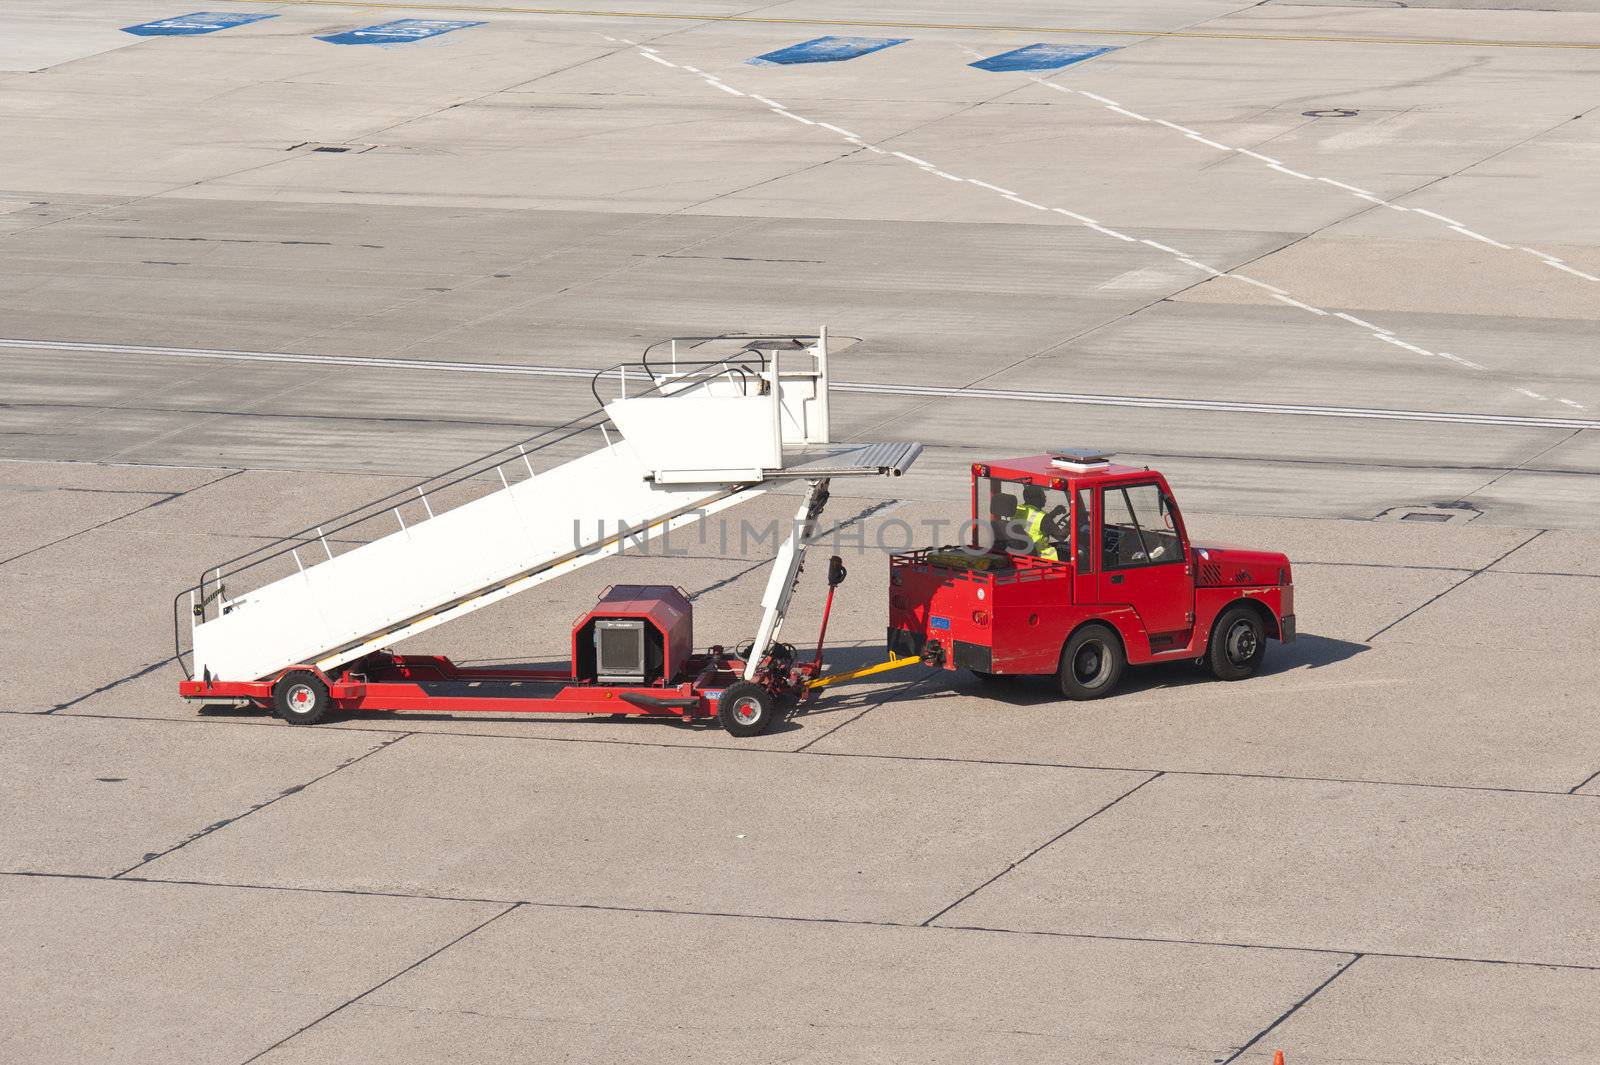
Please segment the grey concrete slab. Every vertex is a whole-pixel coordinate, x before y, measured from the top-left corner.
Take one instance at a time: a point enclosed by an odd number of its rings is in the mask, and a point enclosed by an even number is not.
[[[1220,1058],[1338,966],[1338,956],[1093,941],[961,931],[738,920],[652,913],[602,913],[530,907],[518,911],[267,1055],[265,1062],[364,1061],[397,1056],[413,1062],[580,1059],[597,1062],[734,1060],[759,1063],[786,1060],[967,1062],[974,1060],[1091,1060],[1124,1064]],[[703,1006],[692,1021],[660,1008],[659,989],[682,981],[697,988]],[[747,1024],[742,1003],[751,987],[762,987],[767,999],[760,1024]]]
[[[169,498],[169,494],[132,490],[92,490],[0,485],[0,506],[14,516],[0,535],[0,565],[45,545],[124,516]]]
[[[1143,778],[1133,773],[907,763],[883,764],[868,777],[834,759],[800,759],[746,752],[606,746],[607,758],[598,765],[588,744],[416,736],[263,811],[146,867],[150,876],[312,887],[343,887],[757,915],[919,922]],[[331,807],[368,825],[363,840],[324,838],[306,830]]]
[[[1535,540],[1518,549],[1516,553],[1496,565],[1496,571],[1513,572],[1543,572],[1567,574],[1579,574],[1600,577],[1600,540],[1591,534],[1569,530],[1549,530]]]
[[[327,730],[289,733],[285,730],[199,728],[65,717],[0,714],[7,787],[2,799],[4,871],[112,876],[137,866],[145,859],[179,846],[352,761],[380,749],[385,737]]]
[[[1594,815],[1587,796],[1535,795],[1305,781],[1164,776],[943,916],[938,923],[1105,935],[1124,935],[1594,967],[1600,946],[1586,930],[1595,902],[1573,897],[1570,884],[1592,875]]]
[[[1116,697],[1089,705],[1066,702],[1044,678],[987,685],[963,674],[941,674],[841,726],[807,749],[822,754],[981,760],[1263,776],[1286,776],[1565,793],[1600,767],[1600,732],[1585,694],[1600,677],[1559,650],[1517,651],[1522,668],[1513,674],[1476,648],[1366,645],[1320,637],[1313,630],[1290,648],[1272,645],[1262,674],[1245,682],[1224,685],[1188,662],[1130,671]]]
[[[1478,575],[1389,629],[1380,639],[1423,645],[1445,642],[1458,646],[1516,648],[1554,648],[1569,642],[1572,633],[1595,623],[1600,607],[1593,577],[1528,573],[1505,573],[1491,570]]]
[[[134,1063],[156,1059],[188,1063],[241,1061],[269,1047],[489,919],[504,907],[471,903],[123,882],[0,876],[0,909],[11,932],[6,939],[7,1023],[0,1031],[0,1053],[14,1059]]]
[[[1287,1048],[1290,1061],[1312,1065],[1354,1060],[1395,1060],[1459,1065],[1490,1061],[1521,1065],[1550,1062],[1579,1063],[1589,1057],[1600,1033],[1591,1003],[1598,989],[1595,972],[1394,958],[1363,958],[1272,1032],[1270,1043]],[[1261,1045],[1238,1060],[1252,1063],[1270,1061],[1270,1048]]]

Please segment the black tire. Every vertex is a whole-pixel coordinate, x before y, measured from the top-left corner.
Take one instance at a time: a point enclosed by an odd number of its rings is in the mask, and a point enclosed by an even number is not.
[[[766,689],[752,682],[740,680],[728,686],[718,699],[718,718],[725,730],[733,736],[744,737],[758,735],[767,731],[777,718],[775,699]]]
[[[1102,624],[1090,624],[1080,629],[1070,637],[1063,649],[1057,676],[1059,689],[1065,697],[1075,700],[1090,700],[1104,697],[1116,687],[1126,663],[1126,657],[1120,640],[1114,630]]]
[[[273,688],[273,703],[275,714],[289,724],[303,726],[316,724],[324,718],[332,705],[327,686],[316,673],[308,670],[291,670],[278,679]]]
[[[1236,603],[1223,611],[1214,625],[1205,659],[1208,669],[1218,680],[1231,681],[1246,679],[1257,672],[1266,650],[1266,633],[1259,612],[1248,604]]]

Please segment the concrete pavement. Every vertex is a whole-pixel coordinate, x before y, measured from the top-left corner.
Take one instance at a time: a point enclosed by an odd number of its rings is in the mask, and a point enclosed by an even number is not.
[[[1247,4],[1242,0],[937,5],[574,3],[557,15],[512,2],[408,10],[371,5],[221,3],[219,11],[275,17],[192,36],[134,36],[121,28],[182,13],[116,0],[0,11],[0,294],[0,780],[0,1058],[70,1062],[899,1061],[1270,1062],[1547,1063],[1593,1058],[1600,726],[1590,634],[1600,618],[1600,377],[1593,360],[1600,254],[1593,203],[1600,14],[1584,3]],[[255,711],[190,706],[175,697],[171,598],[205,567],[591,409],[589,375],[668,335],[818,327],[841,337],[834,428],[846,439],[922,439],[929,452],[906,479],[840,489],[828,511],[877,546],[964,518],[969,463],[1064,444],[1099,444],[1168,473],[1195,539],[1282,548],[1294,559],[1301,635],[1249,682],[1220,685],[1184,663],[1133,673],[1113,700],[1066,704],[1041,680],[998,685],[915,668],[842,689],[756,740],[657,722],[375,714],[297,730]],[[695,596],[697,642],[735,642],[754,629],[766,551],[687,540],[684,555],[625,554],[419,638],[406,648],[472,661],[558,661],[572,620],[606,583],[676,582]],[[881,646],[887,567],[854,553],[829,633],[837,668],[875,660]],[[824,34],[909,38],[847,62],[752,66],[747,59]],[[1120,49],[1058,70],[989,73],[967,63],[1039,41]],[[483,22],[412,43],[345,47],[316,38],[405,17]],[[811,571],[786,638],[810,640],[824,589]],[[774,492],[729,517],[782,518],[794,499]]]

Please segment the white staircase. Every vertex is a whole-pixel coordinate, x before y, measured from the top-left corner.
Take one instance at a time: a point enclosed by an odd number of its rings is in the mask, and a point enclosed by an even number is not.
[[[592,453],[538,473],[525,447],[488,457],[457,480],[382,499],[351,521],[317,528],[208,571],[198,585],[177,597],[180,613],[187,603],[192,651],[184,651],[179,624],[179,662],[192,653],[189,675],[230,681],[265,680],[291,665],[312,664],[326,671],[621,550],[625,544],[694,522],[758,493],[761,484],[783,477],[821,478],[856,473],[899,473],[916,459],[917,445],[858,445],[852,449],[828,447],[826,332],[814,339],[755,340],[734,354],[707,362],[679,363],[680,340],[666,365],[650,360],[597,375],[595,383],[616,381],[619,394],[573,432],[600,429],[606,444]],[[429,496],[468,477],[497,478],[500,488],[436,514]],[[340,531],[378,520],[390,522],[388,533],[336,553]]]

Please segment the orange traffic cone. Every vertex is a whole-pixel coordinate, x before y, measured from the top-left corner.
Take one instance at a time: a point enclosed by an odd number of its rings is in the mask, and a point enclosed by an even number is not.
[[[1276,1050],[1274,1053],[1272,1065],[1285,1065],[1285,1056],[1282,1050]]]

